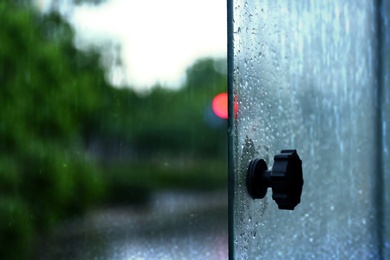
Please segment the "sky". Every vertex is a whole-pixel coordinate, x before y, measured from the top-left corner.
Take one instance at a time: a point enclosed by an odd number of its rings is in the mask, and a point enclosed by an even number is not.
[[[104,64],[108,68],[110,81],[115,85],[127,85],[141,91],[146,90],[156,84],[160,84],[172,87],[178,87],[185,79],[185,70],[197,59],[203,57],[226,57],[227,46],[226,11],[226,0],[220,0],[120,0],[108,0],[107,2],[96,6],[85,4],[72,8],[68,15],[69,20],[76,30],[76,45],[80,48],[105,45],[105,59]],[[49,1],[40,0],[41,8]],[[119,58],[124,66],[118,66],[117,62]]]

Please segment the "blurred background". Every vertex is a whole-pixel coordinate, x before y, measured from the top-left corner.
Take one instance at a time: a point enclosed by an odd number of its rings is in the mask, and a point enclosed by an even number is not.
[[[227,259],[227,128],[226,21],[225,1],[124,1],[118,0],[96,1],[86,0],[42,1],[3,0],[0,4],[0,229],[0,259]]]

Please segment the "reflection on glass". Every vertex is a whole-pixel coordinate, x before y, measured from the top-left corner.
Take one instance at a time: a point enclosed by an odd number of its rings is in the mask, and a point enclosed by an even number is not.
[[[212,100],[218,94],[226,91],[225,59],[202,58],[192,63],[186,71],[186,80],[181,87],[174,90],[157,84],[147,93],[140,94],[129,87],[116,88],[108,84],[107,73],[101,66],[102,59],[108,58],[99,51],[114,48],[113,53],[118,51],[117,45],[79,50],[74,45],[75,33],[61,14],[48,10],[39,14],[34,6],[18,1],[2,1],[0,5],[0,189],[0,259],[224,259],[227,255],[227,204],[226,119],[219,118],[212,109]]]

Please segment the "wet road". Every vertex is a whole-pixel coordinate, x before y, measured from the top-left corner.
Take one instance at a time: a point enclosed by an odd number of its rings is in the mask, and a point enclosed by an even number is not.
[[[46,237],[39,247],[38,259],[228,259],[228,236],[227,191],[217,191],[219,192],[198,193],[163,192],[155,195],[149,207],[140,208],[128,207],[104,209],[92,212],[82,218],[65,223],[49,237]]]

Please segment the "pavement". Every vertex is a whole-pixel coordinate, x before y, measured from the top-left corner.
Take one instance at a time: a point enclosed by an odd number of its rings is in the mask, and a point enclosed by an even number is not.
[[[227,190],[208,192],[191,192],[167,191],[154,194],[151,203],[144,207],[114,207],[101,209],[90,212],[83,217],[67,221],[60,226],[51,234],[42,238],[37,248],[37,259],[44,259],[188,259],[228,259],[228,199]]]

